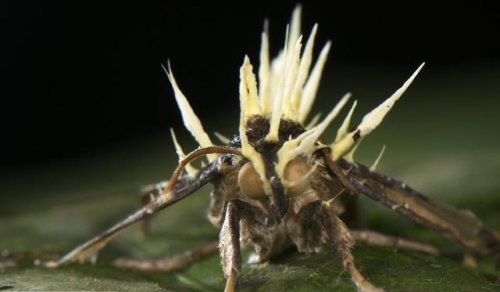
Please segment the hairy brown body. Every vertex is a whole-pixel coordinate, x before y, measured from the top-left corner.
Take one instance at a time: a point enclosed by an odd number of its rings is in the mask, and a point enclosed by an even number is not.
[[[287,210],[284,216],[278,219],[269,207],[271,203],[270,198],[264,195],[259,198],[249,197],[239,189],[242,182],[238,183],[238,178],[246,164],[245,160],[236,162],[225,175],[214,182],[214,188],[211,194],[208,218],[215,226],[220,227],[223,222],[227,205],[231,201],[235,201],[240,211],[240,230],[242,243],[248,246],[253,246],[257,257],[251,257],[255,261],[264,261],[279,253],[288,247],[295,246],[299,252],[308,253],[319,252],[323,243],[328,240],[321,221],[321,203],[333,200],[333,207],[337,214],[350,213],[352,219],[354,210],[346,210],[346,202],[352,199],[350,193],[343,193],[344,188],[325,166],[321,157],[317,157],[307,162],[310,169],[315,168],[301,191],[292,195],[287,195]],[[269,120],[255,115],[248,123],[247,135],[250,141],[259,152],[265,152],[267,148],[280,147],[290,137],[294,138],[304,132],[302,126],[291,121],[281,120],[279,134],[280,140],[273,145],[266,147],[264,139],[269,130]],[[232,146],[238,147],[239,136],[235,136],[232,141]],[[278,161],[271,160],[272,166]],[[350,202],[348,206],[354,206]]]

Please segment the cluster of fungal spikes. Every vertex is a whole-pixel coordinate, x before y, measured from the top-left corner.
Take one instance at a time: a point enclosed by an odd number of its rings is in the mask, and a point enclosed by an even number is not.
[[[303,37],[300,30],[301,22],[301,8],[299,5],[293,12],[291,24],[287,27],[284,47],[275,59],[270,60],[268,26],[266,21],[264,28],[260,53],[260,66],[258,72],[258,83],[249,58],[245,56],[243,64],[240,69],[240,83],[239,87],[241,112],[240,114],[239,131],[243,156],[252,162],[262,181],[266,183],[264,165],[259,153],[251,146],[246,135],[247,123],[251,117],[258,116],[268,119],[270,124],[270,130],[264,139],[270,143],[279,141],[278,132],[281,120],[288,120],[301,125],[308,130],[297,137],[286,141],[278,152],[278,161],[275,166],[277,174],[282,178],[286,164],[295,158],[301,156],[307,159],[318,149],[318,139],[347,103],[352,94],[348,93],[337,103],[326,117],[318,123],[319,116],[314,117],[307,126],[305,123],[315,99],[324,66],[332,43],[328,41],[323,47],[319,56],[312,68],[314,42],[318,27],[315,24],[302,51]],[[423,63],[404,84],[390,97],[366,115],[354,131],[349,132],[349,126],[357,101],[353,103],[346,117],[338,130],[335,138],[332,143],[328,145],[331,149],[333,159],[338,159],[342,157],[349,159],[350,152],[362,138],[372,132],[382,121],[385,116],[409,86],[424,65]],[[185,125],[201,147],[207,147],[213,144],[177,84],[169,66],[166,72],[173,87],[176,99],[182,114]],[[181,148],[175,143],[179,155],[184,156]],[[211,155],[208,160],[213,160],[217,156]],[[188,172],[192,172],[193,168],[189,166]]]

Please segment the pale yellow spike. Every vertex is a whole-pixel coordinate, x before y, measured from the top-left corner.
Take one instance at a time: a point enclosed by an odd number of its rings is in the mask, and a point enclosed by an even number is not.
[[[343,157],[345,160],[351,163],[354,163],[354,155],[357,150],[363,139],[364,138],[360,138],[354,145],[351,150],[348,151]],[[336,159],[335,157],[332,158]]]
[[[359,138],[363,137],[369,134],[380,124],[387,113],[388,113],[395,103],[407,89],[413,81],[424,65],[426,63],[422,63],[419,67],[405,83],[390,97],[370,112],[365,115],[357,129],[347,135],[336,143],[332,143],[332,155],[335,160],[341,157],[351,149]]]
[[[303,139],[298,146],[296,152],[299,153],[305,153],[309,155],[316,150],[314,145],[319,138],[321,134],[325,131],[327,127],[339,113],[345,105],[350,98],[352,93],[346,93],[342,98],[335,106],[329,114],[325,118],[325,119],[312,129],[308,130],[312,133]]]
[[[385,151],[386,147],[386,145],[383,145],[383,146],[379,154],[374,162],[370,168],[371,171],[375,171]]]
[[[264,24],[264,29],[262,33],[261,40],[260,61],[258,74],[259,80],[259,96],[263,114],[266,115],[272,112],[272,99],[269,87],[270,87],[271,77],[270,59],[269,44],[268,21],[266,20]]]
[[[307,125],[305,128],[308,129],[310,129],[317,125],[318,121],[319,122],[321,115],[321,113],[319,113],[315,115]]]
[[[175,98],[181,112],[184,124],[187,129],[192,135],[201,147],[209,147],[213,145],[209,137],[204,130],[202,125],[199,119],[194,112],[186,98],[178,86],[172,72],[171,66],[169,62],[168,64],[168,70],[162,65],[173,88]],[[210,162],[216,159],[218,155],[214,154],[211,154],[207,156]]]
[[[295,7],[295,8],[292,14],[290,26],[290,29],[288,41],[286,44],[289,49],[292,49],[295,45],[301,34],[301,20],[302,8],[300,4]]]
[[[318,27],[319,25],[315,24],[310,34],[300,61],[299,73],[292,96],[291,100],[295,111],[298,112],[302,95],[303,87],[306,81],[309,74],[310,66],[312,62],[314,43]]]
[[[261,113],[260,106],[257,94],[257,86],[254,73],[253,72],[253,68],[248,57],[249,56],[245,56],[243,65],[240,70],[240,98],[243,103],[241,110],[244,115],[245,123],[247,118],[253,115],[260,115]]]
[[[297,115],[295,111],[292,100],[294,91],[296,87],[297,80],[299,73],[300,59],[300,55],[302,44],[302,36],[300,36],[297,41],[294,47],[293,51],[290,52],[290,63],[285,73],[286,75],[285,88],[283,100],[282,99],[283,115],[288,119],[296,121],[297,119]]]
[[[347,135],[351,119],[354,111],[357,105],[357,100],[355,100],[348,113],[346,117],[341,125],[338,130],[337,133],[334,144],[335,143],[337,142],[341,139]]]
[[[299,111],[298,121],[302,123],[304,122],[311,109],[313,103],[315,99],[324,66],[326,62],[329,51],[331,47],[331,42],[327,42],[323,48],[317,61],[303,90]]]
[[[215,133],[214,131],[214,136],[215,134],[216,138],[218,138],[220,142],[226,145],[230,143],[231,139],[228,137],[216,131]]]
[[[186,157],[185,153],[182,148],[177,139],[174,131],[173,128],[170,128],[170,131],[175,148],[177,154],[179,158],[179,163]],[[197,169],[192,166],[191,163],[187,163],[185,167],[186,172],[191,176],[192,176],[197,173]]]
[[[285,39],[285,43],[283,51],[273,63],[273,82],[278,82],[273,86],[277,86],[273,93],[273,108],[271,114],[270,125],[270,129],[268,133],[265,138],[265,140],[275,142],[279,140],[278,134],[279,130],[279,126],[283,112],[283,101],[285,88],[286,76],[285,72],[286,72],[289,56],[289,48],[287,47],[289,36],[289,25],[287,25]]]
[[[390,110],[395,103],[402,95],[406,91],[420,71],[425,63],[422,63],[416,71],[412,75],[403,85],[403,86],[396,91],[391,97],[387,99],[380,105],[365,116],[362,121],[358,128],[361,131],[363,136],[367,135],[377,127],[381,122],[385,116]]]
[[[349,92],[342,98],[323,121],[315,127],[303,133],[294,139],[285,142],[277,153],[278,161],[275,166],[275,169],[280,178],[284,178],[284,171],[287,163],[294,158],[300,155],[309,156],[316,150],[315,143],[326,128],[337,115],[347,102],[350,96]]]
[[[250,111],[255,107],[251,105],[255,102],[250,101],[250,92],[248,86],[248,73],[251,72],[251,66],[248,57],[245,57],[244,63],[240,69],[240,82],[239,86],[240,100],[240,116],[239,133],[241,141],[241,151],[244,157],[252,162],[255,169],[259,175],[263,183],[265,191],[270,193],[270,186],[265,176],[265,172],[264,163],[259,153],[250,145],[246,132],[247,128],[246,127],[247,118],[251,115]]]

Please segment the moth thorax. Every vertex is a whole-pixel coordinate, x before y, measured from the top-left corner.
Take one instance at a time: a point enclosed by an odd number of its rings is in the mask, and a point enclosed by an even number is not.
[[[289,183],[283,187],[285,187],[285,194],[288,196],[295,196],[303,192],[308,188],[309,182],[308,178],[306,176],[310,168],[306,161],[303,158],[297,157],[286,164],[284,173],[285,181]],[[262,180],[251,162],[248,162],[239,170],[238,181],[241,193],[251,199],[258,200],[263,200],[269,197],[265,192]]]

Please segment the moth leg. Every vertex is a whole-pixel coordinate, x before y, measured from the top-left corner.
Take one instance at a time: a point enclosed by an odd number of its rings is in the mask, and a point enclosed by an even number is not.
[[[218,250],[218,240],[209,242],[205,243],[197,247],[187,251],[179,255],[174,256],[161,259],[150,259],[152,260],[142,259],[120,258],[114,261],[113,265],[121,267],[147,271],[172,271],[181,269],[198,260],[206,256],[216,253]]]
[[[200,170],[193,176],[183,176],[179,178],[177,172],[173,175],[177,175],[175,183],[170,191],[162,190],[161,194],[146,206],[139,209],[135,212],[98,235],[78,246],[59,259],[54,261],[39,262],[40,265],[51,268],[55,268],[68,263],[77,261],[84,262],[89,259],[92,261],[96,261],[98,252],[102,249],[113,239],[117,236],[120,231],[129,226],[151,216],[155,213],[170,206],[192,194],[200,188],[220,175],[219,166],[217,163],[212,163]],[[207,151],[206,147],[193,152],[193,156],[197,152]],[[181,163],[180,167],[184,166]]]
[[[240,237],[239,230],[239,222],[238,209],[233,202],[229,202],[226,208],[225,218],[219,236],[219,250],[224,274],[227,279],[226,281],[225,292],[234,292],[237,281],[237,277],[241,269],[241,255],[239,237]]]
[[[399,249],[407,249],[419,251],[435,255],[439,255],[439,250],[435,247],[429,244],[421,242],[384,234],[375,231],[367,230],[350,230],[351,234],[356,243],[361,243],[369,245],[398,248]]]
[[[324,227],[331,243],[340,261],[344,267],[350,274],[359,291],[385,291],[381,288],[376,287],[372,284],[359,272],[354,263],[354,259],[350,249],[354,244],[354,240],[346,225],[337,215],[332,207],[329,203],[324,203],[322,207],[322,218]]]

